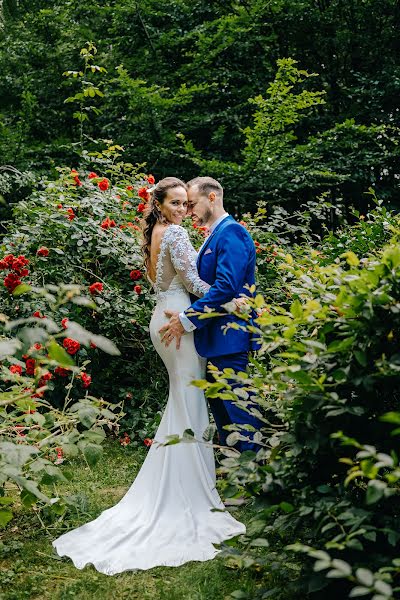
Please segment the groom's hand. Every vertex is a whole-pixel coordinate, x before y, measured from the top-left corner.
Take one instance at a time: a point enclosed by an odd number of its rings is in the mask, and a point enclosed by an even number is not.
[[[170,322],[160,328],[159,332],[161,336],[161,341],[168,347],[171,342],[176,338],[176,349],[178,350],[180,347],[180,341],[182,336],[185,332],[185,329],[183,327],[179,318],[179,312],[169,310],[165,310],[164,312],[166,316],[170,318]]]

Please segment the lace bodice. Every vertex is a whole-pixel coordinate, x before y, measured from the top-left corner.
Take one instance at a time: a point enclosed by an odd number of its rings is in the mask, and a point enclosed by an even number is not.
[[[156,268],[156,280],[153,286],[158,298],[181,291],[185,291],[202,298],[206,294],[210,287],[210,285],[200,279],[196,266],[197,254],[190,241],[187,231],[181,226],[172,224],[168,226],[162,238]]]

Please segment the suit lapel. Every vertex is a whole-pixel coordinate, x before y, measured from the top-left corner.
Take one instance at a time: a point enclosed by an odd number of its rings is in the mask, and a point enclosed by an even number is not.
[[[230,222],[234,219],[229,215],[229,216],[222,220],[216,228],[211,234],[205,241],[199,253],[197,260],[197,265],[199,268],[201,259],[212,238],[219,232]]]

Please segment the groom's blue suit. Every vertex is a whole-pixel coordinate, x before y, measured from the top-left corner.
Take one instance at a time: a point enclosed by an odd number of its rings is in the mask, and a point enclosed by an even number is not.
[[[226,312],[220,306],[243,294],[249,296],[251,291],[245,286],[252,286],[255,282],[255,266],[256,256],[254,243],[246,229],[228,215],[217,226],[202,246],[197,259],[197,268],[201,279],[212,286],[203,298],[197,299],[192,298],[193,303],[185,312],[186,317],[195,325],[194,338],[196,349],[200,356],[208,358],[210,362],[220,369],[230,367],[237,371],[244,371],[248,363],[248,352],[258,347],[257,341],[248,330],[224,328],[227,323],[234,322],[246,326],[246,321],[227,313],[226,316],[203,319],[193,316],[193,312],[203,313],[206,306],[220,312]],[[259,420],[236,406],[234,402],[217,399],[210,399],[210,406],[219,431],[220,441],[224,445],[228,432],[221,428],[228,423],[251,424],[258,430],[261,424]],[[257,450],[258,446],[251,442],[240,442],[236,445],[241,451],[249,449]]]

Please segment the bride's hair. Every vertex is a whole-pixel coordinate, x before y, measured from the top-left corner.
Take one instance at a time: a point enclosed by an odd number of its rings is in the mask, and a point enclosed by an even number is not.
[[[186,184],[180,179],[173,177],[167,177],[162,179],[152,188],[150,188],[150,199],[143,214],[143,240],[141,248],[144,258],[144,264],[147,270],[149,265],[150,257],[150,248],[153,228],[157,222],[163,223],[165,220],[156,204],[156,202],[162,205],[169,190],[178,187],[182,187],[187,190]]]

